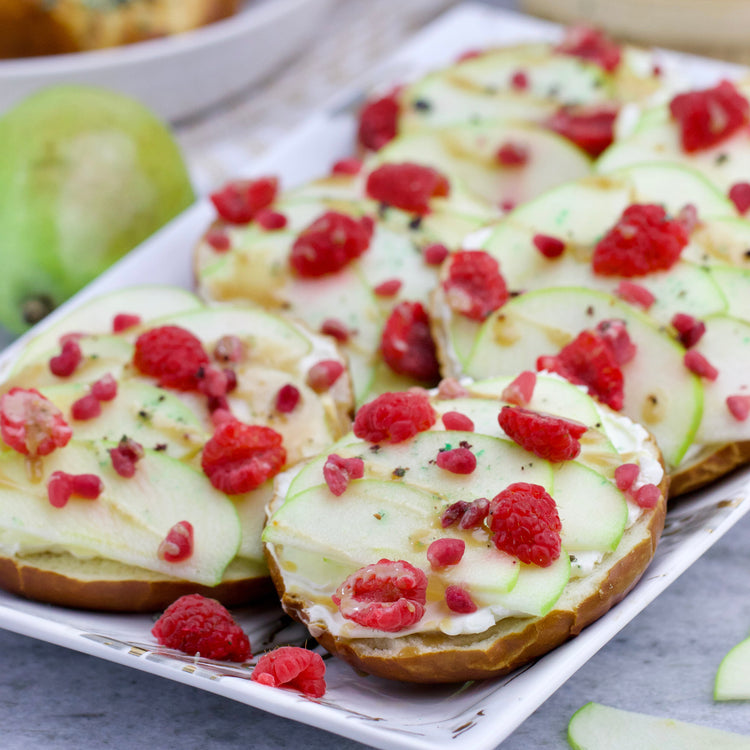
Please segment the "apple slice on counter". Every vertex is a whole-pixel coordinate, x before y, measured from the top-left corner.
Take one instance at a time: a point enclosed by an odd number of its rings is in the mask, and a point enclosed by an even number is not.
[[[750,746],[750,737],[681,721],[618,709],[592,702],[585,705],[574,714],[568,725],[568,740],[574,750],[633,750],[701,750],[748,750]]]
[[[718,701],[739,700],[750,700],[750,638],[747,638],[732,648],[725,656],[720,664],[716,675],[714,687],[714,699]]]

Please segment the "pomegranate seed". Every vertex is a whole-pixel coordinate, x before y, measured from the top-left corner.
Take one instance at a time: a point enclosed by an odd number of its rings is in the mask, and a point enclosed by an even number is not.
[[[51,505],[57,508],[61,508],[66,505],[72,494],[72,488],[71,475],[65,473],[60,471],[57,471],[52,474],[47,486],[48,498]]]
[[[439,452],[436,461],[438,467],[452,473],[465,475],[473,472],[476,468],[477,462],[476,457],[468,448],[458,448]]]
[[[468,391],[454,378],[443,378],[438,385],[438,395],[440,399],[453,399],[468,396]]]
[[[645,484],[636,491],[634,497],[636,504],[640,507],[648,509],[652,508],[656,506],[661,496],[661,492],[657,486],[653,484]]]
[[[714,367],[710,363],[705,357],[695,350],[691,349],[684,354],[684,361],[685,365],[690,371],[699,376],[711,381],[715,381],[719,375],[719,371]]]
[[[729,191],[728,196],[735,205],[739,213],[744,215],[750,208],[750,183],[746,182],[741,182],[733,185]]]
[[[213,354],[214,358],[222,362],[239,362],[243,360],[245,356],[245,348],[243,343],[237,336],[229,335],[221,337],[217,342],[214,348]]]
[[[423,256],[426,263],[433,266],[441,265],[450,253],[449,249],[441,243],[436,243],[426,247],[423,252]]]
[[[51,358],[49,362],[49,368],[52,373],[59,377],[67,377],[73,374],[82,360],[82,352],[79,344],[74,339],[66,339],[62,345],[61,353]]]
[[[227,233],[221,229],[215,228],[213,229],[209,229],[205,236],[206,241],[216,252],[225,252],[229,250],[231,246],[231,241]]]
[[[402,286],[402,280],[394,278],[383,281],[373,288],[375,295],[383,297],[391,297],[397,295]]]
[[[615,292],[618,297],[629,304],[640,307],[647,312],[656,300],[655,296],[645,287],[639,284],[625,280],[619,282]]]
[[[462,587],[455,585],[451,585],[446,588],[445,595],[446,604],[450,610],[459,614],[469,614],[477,610],[477,606],[472,599],[468,592]]]
[[[618,489],[623,492],[629,491],[636,480],[640,472],[638,465],[633,463],[627,463],[619,466],[615,469],[615,482]]]
[[[180,562],[189,558],[193,554],[194,534],[193,527],[191,523],[187,521],[181,521],[174,525],[168,532],[166,537],[159,546],[157,552],[158,557],[168,562]]]
[[[286,227],[288,222],[287,218],[283,213],[266,208],[260,210],[255,217],[255,222],[264,229],[270,231],[282,229]]]
[[[523,371],[502,391],[501,398],[508,403],[519,406],[526,406],[532,399],[536,383],[536,373],[532,371]]]
[[[524,70],[518,70],[512,74],[510,79],[511,87],[517,90],[524,90],[528,89],[529,85],[529,81],[528,76]]]
[[[339,378],[343,373],[345,368],[343,364],[336,360],[322,360],[311,367],[307,374],[307,384],[316,392],[321,393],[329,389]]]
[[[361,171],[362,165],[362,160],[354,157],[350,157],[339,160],[335,162],[332,168],[332,174],[343,175],[356,175]]]
[[[321,333],[331,336],[336,339],[339,343],[346,343],[350,336],[350,332],[347,326],[340,320],[334,318],[330,318],[323,321],[320,329]]]
[[[734,418],[738,421],[745,421],[750,414],[750,395],[733,395],[727,397],[726,402],[728,409]]]
[[[449,411],[442,415],[442,421],[447,431],[448,430],[465,431],[474,432],[474,423],[468,416],[456,411]]]
[[[95,418],[101,414],[101,405],[99,401],[93,394],[90,393],[73,402],[71,409],[71,415],[73,419],[80,421],[85,421]]]
[[[119,442],[117,447],[109,450],[109,452],[113,467],[117,474],[125,478],[131,478],[135,473],[137,463],[144,455],[144,450],[141,444],[130,438],[123,436]]]
[[[529,159],[529,152],[527,147],[521,144],[508,142],[501,145],[496,154],[496,158],[500,165],[507,167],[519,167],[525,165]]]
[[[565,243],[558,238],[549,235],[537,234],[533,237],[532,241],[537,250],[545,257],[549,259],[553,259],[559,257],[565,251]]]
[[[118,389],[117,381],[115,379],[112,375],[108,373],[98,380],[93,383],[91,387],[91,394],[99,401],[111,401],[116,397]]]
[[[201,367],[199,374],[198,390],[205,395],[211,398],[219,398],[225,396],[228,391],[228,378],[225,371],[212,366]]]
[[[323,474],[327,485],[332,493],[337,497],[342,495],[346,490],[351,479],[361,479],[364,475],[364,461],[360,458],[344,458],[336,454],[330,454],[325,463],[323,469]]]
[[[438,569],[457,564],[461,561],[465,551],[465,543],[462,539],[448,538],[442,538],[436,540],[429,545],[426,554],[428,560],[433,569]]]
[[[441,524],[443,528],[447,528],[457,522],[464,514],[468,510],[470,503],[463,501],[456,501],[446,508],[441,515]]]
[[[474,528],[480,526],[487,517],[489,512],[489,500],[486,498],[479,498],[469,503],[458,522],[459,528],[464,529]]]
[[[114,316],[112,324],[112,329],[114,333],[119,333],[141,324],[142,320],[140,315],[129,313],[119,313]]]
[[[73,475],[71,485],[73,495],[86,499],[97,499],[101,494],[104,488],[104,485],[100,477],[94,474],[81,474],[79,475]]]
[[[697,320],[691,315],[684,313],[676,313],[671,320],[671,324],[677,332],[680,341],[684,347],[689,349],[697,343],[702,337],[706,330],[705,323]]]
[[[293,384],[286,384],[279,389],[275,399],[275,407],[278,412],[283,413],[291,413],[295,409],[299,402],[300,398],[300,392]]]

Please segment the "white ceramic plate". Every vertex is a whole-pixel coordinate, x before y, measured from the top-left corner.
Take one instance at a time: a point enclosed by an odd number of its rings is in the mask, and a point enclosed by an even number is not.
[[[506,737],[580,667],[708,549],[750,509],[750,471],[744,471],[680,503],[670,511],[665,531],[656,556],[641,582],[624,601],[574,639],[512,675],[498,680],[437,687],[405,685],[358,675],[345,663],[327,657],[327,693],[321,701],[308,700],[293,692],[264,687],[250,681],[250,670],[177,654],[158,647],[150,635],[153,617],[79,612],[28,602],[0,592],[0,627],[155,674],[387,750],[431,750],[452,749],[490,750]],[[377,72],[377,81],[391,74],[396,77],[445,62],[467,47],[554,34],[549,25],[482,6],[467,5],[458,8],[424,31],[383,69]],[[190,257],[194,243],[213,216],[211,205],[204,201],[191,208],[43,322],[47,326],[85,298],[145,280],[191,287]],[[339,97],[339,115],[329,109],[311,117],[305,127],[253,168],[254,173],[279,173],[286,186],[326,172],[334,160],[350,152],[354,124],[344,105],[362,94],[352,90]],[[290,623],[275,606],[234,612],[258,654],[276,643],[304,643],[307,636],[301,627]],[[709,77],[723,74],[724,67],[707,62],[695,69]],[[0,366],[10,361],[24,342],[21,338],[0,357]]]
[[[333,0],[247,0],[237,15],[187,33],[105,50],[42,57],[0,61],[0,113],[35,90],[51,85],[74,82],[108,87],[138,98],[162,117],[172,121],[180,120],[203,111],[261,80],[302,48],[311,38]]]

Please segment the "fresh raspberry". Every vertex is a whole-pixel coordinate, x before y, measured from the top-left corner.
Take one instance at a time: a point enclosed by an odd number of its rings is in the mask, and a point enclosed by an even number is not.
[[[112,322],[112,329],[114,333],[119,333],[141,324],[142,320],[141,316],[135,314],[122,312],[115,315]]]
[[[444,413],[441,418],[446,430],[474,432],[474,423],[468,416],[456,411],[450,411]]]
[[[505,281],[501,274],[497,260],[484,251],[459,251],[452,256],[447,267],[447,274],[442,284],[449,305],[455,312],[473,320],[482,321],[491,313],[504,305],[509,297]]]
[[[683,150],[689,153],[708,149],[726,140],[747,123],[750,110],[748,101],[731,82],[724,80],[712,88],[680,94],[674,97],[670,103],[670,112],[680,131],[681,142]]]
[[[198,390],[202,368],[209,363],[209,358],[200,341],[194,334],[178,326],[168,325],[151,329],[141,334],[136,340],[133,364],[141,373],[158,379],[158,385],[183,391]]]
[[[293,689],[297,690],[311,698],[320,698],[325,694],[326,686],[324,677],[326,668],[323,659],[319,654],[300,647],[286,646],[264,654],[259,660],[251,675],[251,679],[265,686]]]
[[[75,496],[86,499],[97,499],[100,495],[104,488],[102,480],[96,474],[86,474],[74,475],[59,471],[54,471],[47,485],[48,498],[51,505],[59,509],[66,505],[71,496]]]
[[[381,338],[380,350],[386,363],[394,372],[412,377],[426,383],[435,383],[439,377],[439,364],[437,360],[435,344],[431,334],[428,314],[420,302],[403,301],[394,308],[385,324]]]
[[[205,241],[218,253],[223,253],[229,250],[231,246],[231,240],[227,232],[219,228],[210,228],[206,233],[204,237]]]
[[[98,399],[91,393],[90,393],[74,401],[71,407],[71,415],[74,420],[81,421],[86,421],[98,417],[101,413],[101,405]]]
[[[349,329],[343,321],[333,318],[328,318],[323,321],[320,328],[320,332],[333,337],[340,343],[345,343],[349,340],[351,333]]]
[[[226,335],[219,338],[214,348],[213,353],[214,358],[223,363],[235,363],[243,361],[246,355],[245,346],[239,337],[232,335]]]
[[[216,209],[219,216],[226,221],[235,224],[247,224],[254,218],[259,211],[271,205],[277,196],[278,190],[278,181],[276,177],[262,177],[252,180],[237,180],[228,182],[218,191],[213,193],[209,196]]]
[[[502,144],[496,153],[496,159],[501,166],[508,167],[519,167],[525,165],[529,160],[529,149],[524,145],[508,141]]]
[[[49,368],[52,373],[59,377],[67,377],[73,374],[82,361],[83,355],[79,343],[71,338],[69,338],[62,343],[60,354],[52,357],[49,362]]]
[[[286,227],[288,222],[287,218],[283,213],[266,208],[259,210],[255,217],[255,222],[262,228],[268,231],[273,231],[282,229]]]
[[[587,429],[586,425],[519,407],[503,406],[498,417],[499,424],[508,437],[525,449],[544,459],[554,462],[559,462],[574,459],[580,452],[581,447],[578,440]]]
[[[394,138],[397,133],[399,110],[399,104],[395,92],[373,101],[367,102],[360,112],[357,136],[359,144],[366,149],[377,151]]]
[[[614,71],[621,62],[621,48],[615,41],[599,29],[584,25],[575,25],[566,29],[563,41],[555,48],[556,52],[577,57],[596,64],[608,72]]]
[[[463,557],[465,550],[465,543],[463,539],[449,538],[440,538],[431,543],[428,548],[426,554],[428,561],[433,569],[440,569],[449,566],[458,564]]]
[[[188,521],[180,521],[171,527],[167,534],[158,547],[157,554],[159,558],[171,563],[181,562],[192,557],[194,546],[194,530],[192,524]]]
[[[323,467],[323,472],[324,478],[329,489],[336,497],[341,496],[346,490],[349,484],[352,479],[361,479],[364,475],[364,461],[360,458],[344,458],[336,454],[330,454],[327,459]]]
[[[286,384],[280,388],[275,397],[275,409],[280,413],[286,414],[292,412],[297,406],[300,400],[300,390],[291,384]]]
[[[719,372],[705,357],[694,349],[689,349],[684,356],[684,364],[690,371],[697,375],[710,381],[714,381],[718,378]]]
[[[449,194],[450,186],[447,177],[433,168],[409,162],[402,163],[387,163],[370,172],[366,184],[366,194],[372,199],[405,211],[422,215],[429,213],[430,209],[429,201],[434,197],[444,197]]]
[[[438,398],[445,400],[460,398],[468,396],[469,392],[465,387],[461,385],[459,381],[454,378],[443,378],[438,385]]]
[[[436,421],[436,414],[431,405],[429,399],[425,394],[407,391],[382,394],[372,401],[361,406],[357,413],[353,426],[355,436],[373,443],[387,442],[398,443],[409,439],[418,433],[429,429]]]
[[[543,256],[549,259],[553,259],[561,256],[565,249],[565,243],[558,238],[549,235],[539,234],[535,234],[532,240],[535,247]]]
[[[490,530],[494,533],[493,542],[498,549],[516,557],[526,564],[532,564],[542,567],[548,567],[560,556],[561,548],[560,530],[562,526],[555,502],[541,485],[514,482],[490,501]]]
[[[318,393],[322,393],[330,389],[346,370],[344,366],[339,360],[322,360],[311,366],[307,374],[306,381],[311,389]]]
[[[361,568],[351,575],[341,584],[332,598],[344,618],[352,620],[360,625],[387,632],[399,632],[416,624],[424,615],[426,600],[427,578],[424,572],[405,561],[394,561],[383,559],[378,562]]]
[[[615,483],[618,489],[623,492],[626,492],[631,489],[640,472],[638,465],[633,463],[627,463],[621,465],[616,468],[614,473]]]
[[[217,601],[197,594],[190,594],[179,598],[167,608],[152,628],[152,634],[162,646],[176,649],[190,655],[199,655],[211,659],[241,662],[251,658],[251,650],[248,637],[236,623],[226,608]]]
[[[510,84],[513,89],[520,91],[528,90],[530,83],[528,75],[524,70],[517,70],[510,76]]]
[[[629,304],[642,308],[645,311],[649,310],[656,300],[655,296],[645,287],[639,284],[625,280],[619,282],[615,292],[618,297]]]
[[[385,297],[392,297],[398,294],[403,284],[402,280],[395,278],[385,280],[374,287],[373,290],[376,296]]]
[[[371,223],[363,218],[358,220],[340,212],[327,211],[315,220],[299,234],[292,246],[289,261],[295,272],[304,278],[313,278],[337,272],[364,253],[369,248],[372,232]]]
[[[508,403],[518,406],[526,406],[532,399],[536,384],[536,373],[532,371],[523,371],[502,391],[501,398]]]
[[[446,471],[456,474],[464,475],[471,474],[476,468],[477,462],[476,457],[469,448],[460,447],[455,449],[443,450],[437,454],[436,462],[438,467]]]
[[[726,404],[729,411],[735,420],[740,421],[745,421],[750,415],[750,395],[741,394],[743,395],[731,395],[726,398]]]
[[[61,411],[51,402],[35,389],[25,389],[14,387],[0,398],[0,435],[5,443],[14,450],[31,457],[47,455],[56,449],[64,447],[72,437],[72,430],[66,422]]]
[[[445,591],[445,599],[447,607],[452,611],[461,614],[469,614],[477,610],[477,606],[466,589],[454,584],[447,587]]]
[[[739,213],[743,215],[747,213],[750,208],[750,183],[746,182],[740,182],[731,186],[728,195],[729,199],[734,203]]]
[[[338,160],[334,163],[330,172],[335,175],[356,175],[361,171],[363,164],[362,160],[355,157],[349,157]]]
[[[691,315],[684,313],[676,313],[671,320],[671,324],[678,333],[678,337],[683,346],[688,349],[697,344],[704,334],[706,330],[705,323],[696,319]]]
[[[280,471],[286,461],[286,454],[281,435],[269,427],[244,424],[235,419],[224,422],[217,427],[215,433],[204,445],[201,463],[202,469],[214,487],[230,495],[241,494],[257,488]]]
[[[618,113],[617,105],[610,103],[605,104],[565,106],[556,111],[545,123],[548,128],[571,141],[592,157],[596,158],[607,148],[611,145],[614,139],[614,126]]]
[[[595,332],[602,340],[611,351],[616,361],[620,365],[625,364],[633,359],[637,352],[637,348],[630,338],[625,321],[621,319],[608,319],[599,322],[596,327]]]
[[[624,402],[624,380],[620,364],[613,348],[604,337],[591,330],[582,332],[556,355],[538,357],[536,365],[538,370],[545,370],[556,373],[574,384],[586,386],[589,394],[616,410],[620,410]]]
[[[134,476],[137,463],[145,454],[144,450],[142,445],[131,438],[123,436],[120,440],[116,448],[109,449],[110,458],[114,469],[117,474],[124,478],[130,478]]]
[[[634,495],[634,500],[638,506],[646,509],[650,509],[655,507],[661,497],[661,493],[658,487],[653,484],[645,484],[638,489]]]
[[[117,396],[118,388],[117,382],[111,374],[107,373],[91,385],[91,394],[99,401],[111,401]]]
[[[426,264],[432,266],[440,266],[450,253],[449,249],[443,243],[435,243],[424,248],[423,252],[423,256]]]

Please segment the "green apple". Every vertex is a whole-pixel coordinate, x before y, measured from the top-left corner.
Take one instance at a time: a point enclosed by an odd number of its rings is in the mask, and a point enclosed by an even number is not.
[[[132,99],[104,89],[75,85],[49,88],[29,97],[0,118],[0,226],[3,271],[0,281],[0,323],[18,333],[37,321],[193,202],[194,196],[185,162],[170,131],[146,108]]]
[[[568,739],[573,750],[632,750],[702,750],[748,750],[750,746],[750,737],[681,721],[622,710],[592,702],[585,705],[574,714],[568,725]]]
[[[747,638],[732,648],[723,659],[717,671],[714,688],[714,698],[719,701],[734,700],[750,700],[750,638]]]

